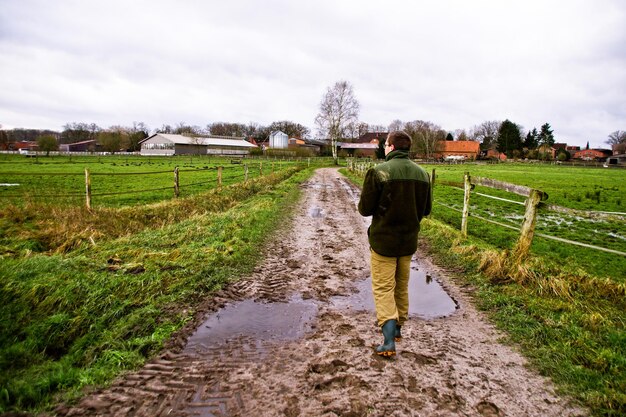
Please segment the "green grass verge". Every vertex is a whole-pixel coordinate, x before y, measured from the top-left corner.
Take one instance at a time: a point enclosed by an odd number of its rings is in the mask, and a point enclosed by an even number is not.
[[[549,377],[556,383],[559,391],[577,399],[597,416],[625,416],[626,410],[626,285],[619,280],[594,276],[574,266],[564,264],[555,258],[533,255],[521,266],[508,263],[508,253],[476,237],[463,238],[458,230],[437,220],[424,219],[420,237],[438,264],[447,267],[452,271],[465,271],[451,274],[458,283],[473,285],[476,305],[486,312],[494,323],[508,334],[509,341],[517,345],[540,373]],[[348,172],[343,173],[358,185],[362,185],[362,178]]]
[[[158,227],[139,227],[123,235],[99,239],[96,245],[82,243],[74,246],[71,251],[52,255],[25,251],[15,251],[3,257],[0,266],[0,357],[0,411],[19,410],[39,411],[49,409],[57,400],[77,397],[84,386],[106,384],[122,371],[136,368],[162,348],[164,342],[190,319],[199,301],[225,284],[249,273],[258,261],[260,250],[274,230],[280,226],[299,196],[298,185],[309,177],[313,170],[284,170],[250,184],[246,191],[223,190],[223,202],[208,210],[206,200],[216,201],[215,193],[191,197],[174,211],[166,203],[153,207],[148,218],[161,221]],[[166,221],[169,214],[194,207],[200,208],[190,215]],[[139,212],[126,212],[128,218],[141,217],[146,208],[138,208]]]

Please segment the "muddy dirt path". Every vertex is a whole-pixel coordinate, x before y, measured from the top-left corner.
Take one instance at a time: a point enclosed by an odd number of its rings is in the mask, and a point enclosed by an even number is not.
[[[168,350],[139,370],[120,378],[109,388],[92,393],[73,407],[59,407],[57,414],[67,416],[121,416],[144,417],[167,416],[581,416],[588,413],[556,395],[549,381],[526,368],[524,359],[512,348],[498,343],[501,336],[471,304],[469,295],[447,278],[445,273],[418,253],[419,269],[440,284],[454,301],[452,309],[443,318],[429,312],[430,307],[412,317],[403,328],[404,340],[397,344],[398,354],[393,360],[377,357],[372,350],[381,340],[372,308],[368,303],[369,250],[366,237],[367,220],[359,216],[355,207],[359,192],[334,169],[319,169],[311,180],[302,185],[303,196],[290,228],[282,233],[268,250],[264,260],[251,276],[232,285],[208,300],[201,314],[172,340]]]

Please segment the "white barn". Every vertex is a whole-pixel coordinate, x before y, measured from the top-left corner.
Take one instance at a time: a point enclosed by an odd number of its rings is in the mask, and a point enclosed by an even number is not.
[[[173,134],[167,134],[157,133],[145,139],[141,143],[141,155],[180,155],[197,154],[208,155],[243,156],[248,155],[251,148],[256,148],[257,146],[248,142],[242,137],[214,136],[215,135],[203,136],[189,136]]]
[[[273,131],[269,136],[269,147],[273,149],[287,149],[289,145],[289,138],[287,134],[281,131]]]

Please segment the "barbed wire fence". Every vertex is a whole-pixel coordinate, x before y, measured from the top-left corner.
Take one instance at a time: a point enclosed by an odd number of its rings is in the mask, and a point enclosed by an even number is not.
[[[66,173],[62,172],[2,172],[3,177],[34,177],[36,182],[39,178],[54,177],[84,177],[83,189],[75,192],[16,192],[11,191],[0,193],[0,198],[9,200],[23,198],[26,194],[29,199],[47,200],[62,199],[83,199],[87,208],[91,208],[94,199],[105,197],[131,195],[171,190],[173,199],[181,196],[181,190],[202,187],[206,190],[247,181],[274,173],[280,170],[299,165],[310,166],[310,160],[301,160],[285,161],[259,160],[258,162],[246,163],[232,161],[230,166],[220,165],[198,169],[180,169],[177,165],[174,169],[143,172],[94,172],[86,167],[83,172]],[[170,185],[156,187],[128,189],[121,191],[95,191],[93,186],[99,183],[96,178],[101,177],[123,177],[156,176],[165,174],[173,174]],[[181,183],[181,177],[194,173],[189,177],[196,177],[200,174],[207,174],[211,177],[204,180],[187,183]],[[43,182],[38,185],[37,189],[44,189],[46,180],[39,180]],[[6,188],[19,184],[4,183],[0,185]]]

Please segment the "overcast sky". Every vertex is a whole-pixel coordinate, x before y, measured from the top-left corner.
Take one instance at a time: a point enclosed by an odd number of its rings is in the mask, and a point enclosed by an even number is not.
[[[579,146],[606,147],[607,135],[616,130],[626,130],[626,0],[435,0],[429,1],[309,0],[176,0],[123,1],[113,0],[0,0],[0,123],[6,128],[47,128],[60,131],[66,122],[93,122],[102,127],[143,122],[153,129],[182,122],[203,127],[216,121],[267,124],[285,119],[308,126],[315,135],[314,120],[326,89],[341,79],[349,81],[361,106],[360,121],[387,126],[393,119],[430,121],[449,131],[469,129],[485,121],[509,119],[527,130],[550,122],[557,141]]]

